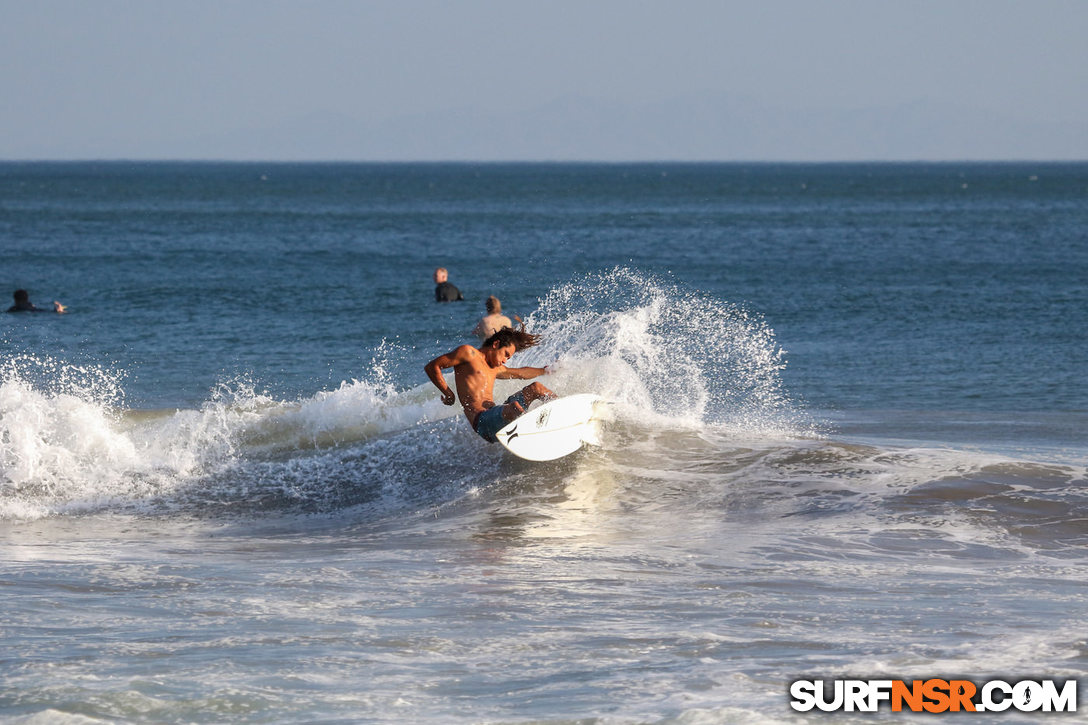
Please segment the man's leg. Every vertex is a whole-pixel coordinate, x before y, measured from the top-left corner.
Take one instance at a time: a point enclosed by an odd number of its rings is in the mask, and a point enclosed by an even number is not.
[[[503,418],[508,422],[512,421],[523,413],[534,400],[542,399],[546,401],[557,397],[553,392],[538,382],[534,382],[522,389],[517,395],[517,399],[510,401],[503,406]]]
[[[527,406],[537,399],[549,400],[557,398],[554,392],[547,388],[539,382],[534,382],[522,389],[521,393],[525,398]]]

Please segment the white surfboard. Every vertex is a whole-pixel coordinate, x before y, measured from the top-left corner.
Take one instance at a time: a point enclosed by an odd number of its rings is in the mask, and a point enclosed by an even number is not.
[[[577,394],[552,400],[528,411],[506,425],[496,433],[497,440],[510,452],[526,460],[541,461],[557,459],[580,449],[583,444],[600,445],[597,436],[598,410],[604,399],[592,394]]]

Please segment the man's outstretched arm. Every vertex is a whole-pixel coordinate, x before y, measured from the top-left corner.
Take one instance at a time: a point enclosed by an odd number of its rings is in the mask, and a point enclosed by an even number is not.
[[[548,372],[546,368],[528,367],[522,367],[520,368],[506,368],[495,377],[501,379],[531,379],[545,374]]]

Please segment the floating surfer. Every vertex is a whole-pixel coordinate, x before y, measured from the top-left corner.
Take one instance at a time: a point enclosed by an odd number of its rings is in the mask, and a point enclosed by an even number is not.
[[[538,382],[532,383],[511,396],[501,405],[495,404],[493,388],[496,379],[531,379],[547,373],[548,369],[534,367],[508,368],[505,364],[515,353],[536,345],[540,336],[506,327],[488,337],[479,348],[463,345],[429,362],[424,369],[429,378],[441,393],[443,403],[451,406],[459,399],[468,420],[477,434],[489,442],[496,442],[495,434],[509,422],[521,415],[533,401],[540,399],[549,400],[556,397],[553,392]],[[454,368],[456,396],[442,377],[442,369]]]
[[[14,304],[6,312],[46,312],[51,310],[39,308],[30,301],[28,292],[24,289],[16,289],[13,295]],[[54,300],[52,312],[62,314],[66,312],[66,307],[57,301]]]
[[[436,302],[464,301],[464,297],[460,290],[448,280],[448,272],[445,268],[439,267],[433,272],[433,278],[436,284],[435,293],[435,298]]]
[[[493,295],[488,297],[485,303],[487,314],[480,319],[472,332],[483,342],[496,332],[505,327],[513,327],[511,319],[503,314],[500,300]],[[515,315],[514,319],[524,328],[521,318]]]

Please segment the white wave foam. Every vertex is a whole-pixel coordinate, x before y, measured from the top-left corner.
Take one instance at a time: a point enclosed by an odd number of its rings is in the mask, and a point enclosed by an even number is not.
[[[280,401],[260,392],[247,380],[221,383],[199,409],[150,412],[124,410],[123,373],[26,356],[6,367],[0,385],[0,517],[28,517],[134,505],[141,501],[190,499],[203,495],[211,501],[251,495],[256,487],[270,499],[299,496],[315,502],[352,499],[319,487],[345,485],[342,472],[349,468],[366,479],[354,482],[363,489],[392,470],[416,477],[406,487],[433,478],[426,472],[449,443],[436,441],[431,423],[457,418],[457,447],[478,443],[461,419],[460,407],[445,407],[422,374],[406,388],[391,379],[389,362],[421,357],[419,351],[384,342],[361,378],[297,401]],[[733,427],[747,436],[795,431],[798,411],[781,386],[783,355],[770,328],[756,315],[703,295],[687,292],[625,268],[575,281],[552,292],[529,319],[530,328],[543,335],[543,345],[521,353],[515,364],[538,365],[560,362],[559,371],[545,382],[562,395],[593,391],[613,401],[615,416],[674,428]],[[495,385],[498,400],[525,383],[508,379]],[[351,449],[343,455],[319,456],[311,452],[336,447]],[[344,456],[370,457],[365,466],[345,466]],[[378,438],[398,439],[395,446],[369,445]],[[461,468],[445,472],[457,478],[463,475]],[[308,456],[305,466],[290,464]]]
[[[398,392],[383,379],[378,383],[357,380],[298,402],[280,402],[257,392],[246,382],[222,383],[200,409],[157,412],[126,411],[119,407],[121,377],[102,369],[65,365],[52,360],[23,357],[18,366],[8,365],[0,382],[0,518],[33,518],[58,513],[74,513],[156,497],[167,497],[197,480],[234,467],[244,459],[361,441],[455,414],[420,387],[412,391]]]
[[[23,355],[6,361],[0,381],[0,517],[28,515],[35,509],[30,500],[77,497],[101,490],[100,482],[135,464],[139,457],[134,441],[117,431],[116,402],[123,399],[119,378],[100,368],[66,365],[53,359]]]
[[[531,329],[545,337],[542,346],[522,354],[526,364],[542,364],[560,360],[562,392],[596,392],[645,416],[648,411],[664,422],[682,426],[724,426],[748,433],[795,433],[810,428],[799,407],[785,391],[781,377],[786,360],[772,330],[760,316],[741,307],[695,292],[685,291],[665,281],[625,268],[618,268],[606,273],[586,276],[551,292],[527,321]]]

